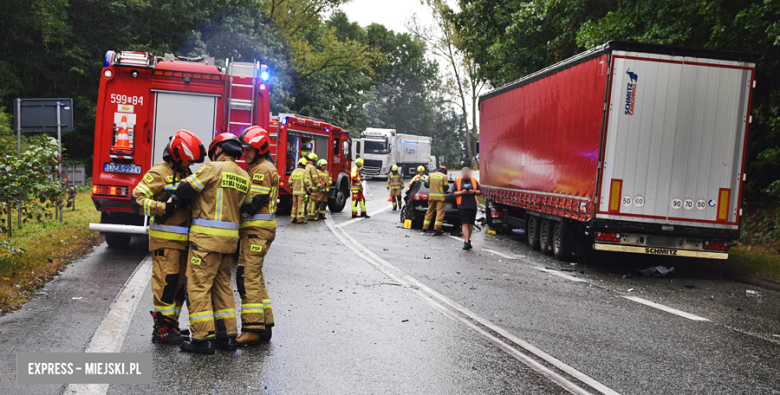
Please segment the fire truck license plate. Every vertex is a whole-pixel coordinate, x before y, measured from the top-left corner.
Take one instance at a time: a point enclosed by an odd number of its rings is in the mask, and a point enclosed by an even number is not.
[[[141,174],[141,165],[122,164],[108,163],[104,163],[104,172],[117,173]]]

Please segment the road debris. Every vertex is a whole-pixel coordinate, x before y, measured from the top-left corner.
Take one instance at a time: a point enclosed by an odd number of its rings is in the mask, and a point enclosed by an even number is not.
[[[640,272],[643,276],[648,277],[656,278],[663,277],[670,273],[674,272],[674,267],[668,268],[664,266],[653,266],[640,270]]]
[[[761,298],[762,296],[763,295],[759,292],[754,290],[746,290],[746,296],[751,297]]]

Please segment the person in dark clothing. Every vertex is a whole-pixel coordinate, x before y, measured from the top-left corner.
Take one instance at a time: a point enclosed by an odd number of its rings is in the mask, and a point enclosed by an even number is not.
[[[453,193],[456,199],[458,205],[459,215],[461,220],[464,243],[463,249],[468,250],[472,248],[470,237],[472,234],[478,208],[477,203],[476,196],[481,195],[482,191],[478,181],[472,177],[470,168],[464,167],[461,172],[461,177],[457,178],[455,183],[456,189]]]

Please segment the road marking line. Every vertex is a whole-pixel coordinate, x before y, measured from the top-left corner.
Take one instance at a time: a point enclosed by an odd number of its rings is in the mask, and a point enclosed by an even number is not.
[[[534,360],[500,339],[492,335],[449,308],[453,308],[470,319],[495,332],[541,359],[605,395],[618,395],[620,394],[523,340],[434,290],[377,255],[351,237],[345,230],[336,227],[331,219],[327,219],[325,223],[338,240],[357,255],[386,276],[400,283],[435,308],[443,312],[457,322],[469,328],[505,352],[530,368],[544,376],[568,391],[575,394],[588,394],[588,392],[557,373]]]
[[[451,236],[453,235],[449,235],[447,236],[457,241],[464,242],[464,239],[459,237]]]
[[[147,256],[137,267],[115,299],[92,338],[84,353],[113,353],[120,352],[126,336],[130,321],[136,309],[143,292],[151,278],[152,266],[152,256]],[[69,384],[65,391],[65,395],[85,394],[94,395],[105,395],[110,384]]]
[[[622,296],[623,298],[654,308],[695,321],[711,321],[703,317],[688,313],[644,299],[638,297],[630,296]]]
[[[513,260],[517,260],[520,258],[511,256],[489,249],[485,248],[482,248],[482,250],[490,253],[496,255],[503,257],[507,259]]]
[[[533,267],[535,267],[541,271],[554,275],[558,276],[571,281],[578,282],[587,282],[589,281],[583,279],[572,276],[558,271],[545,268],[536,266]]]
[[[354,218],[350,220],[343,222],[344,223],[333,225],[336,227],[340,228],[360,221],[365,219],[367,218],[361,217],[357,218]],[[392,204],[387,206],[373,213],[373,215],[379,214],[392,208]]]

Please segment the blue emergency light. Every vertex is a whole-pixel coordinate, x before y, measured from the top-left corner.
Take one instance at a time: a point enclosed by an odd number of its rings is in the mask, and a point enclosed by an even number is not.
[[[261,80],[266,82],[269,80],[270,76],[269,70],[267,65],[261,65],[260,72],[260,76]]]

